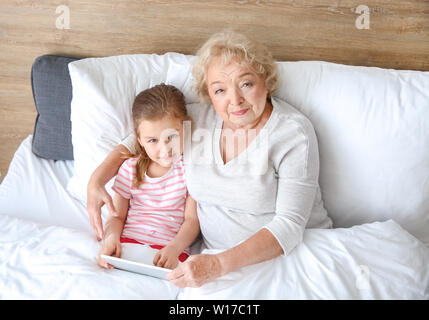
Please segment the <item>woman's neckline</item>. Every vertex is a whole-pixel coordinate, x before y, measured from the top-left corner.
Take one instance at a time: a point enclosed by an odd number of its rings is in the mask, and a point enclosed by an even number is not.
[[[250,143],[244,150],[235,157],[231,159],[225,163],[222,157],[222,153],[220,141],[224,122],[216,112],[216,121],[214,137],[213,150],[215,157],[215,162],[223,167],[227,167],[241,157],[242,157],[256,146],[257,142],[260,138],[262,130],[270,130],[271,128],[274,116],[277,112],[277,108],[273,102],[273,98],[270,100],[272,108],[271,113],[269,117],[254,139]]]

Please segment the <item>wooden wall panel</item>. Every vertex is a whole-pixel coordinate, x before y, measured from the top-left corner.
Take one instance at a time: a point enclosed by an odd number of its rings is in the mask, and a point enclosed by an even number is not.
[[[171,51],[193,54],[209,35],[226,27],[230,27],[250,35],[268,46],[277,60],[322,60],[354,65],[376,66],[386,68],[424,70],[429,70],[429,0],[394,1],[380,0],[369,1],[311,0],[270,1],[242,0],[231,1],[147,0],[50,0],[2,0],[0,4],[0,172],[5,175],[14,152],[21,141],[32,132],[36,115],[30,86],[30,69],[35,57],[45,54],[64,54],[82,56],[102,56],[138,53],[163,53]],[[59,5],[66,5],[70,13],[70,29],[56,29],[56,21],[61,14],[55,12]],[[355,10],[360,5],[367,5],[369,12],[369,29],[357,29],[355,22],[359,15]]]

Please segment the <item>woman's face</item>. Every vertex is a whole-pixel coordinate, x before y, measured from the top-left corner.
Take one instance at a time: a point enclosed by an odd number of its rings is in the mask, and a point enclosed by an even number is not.
[[[230,64],[224,65],[220,57],[216,57],[210,62],[207,72],[207,82],[208,92],[214,107],[216,111],[223,121],[225,125],[234,129],[251,127],[257,123],[262,115],[266,105],[268,91],[265,85],[265,80],[263,76],[256,73],[245,64],[241,65],[237,60],[233,60]]]

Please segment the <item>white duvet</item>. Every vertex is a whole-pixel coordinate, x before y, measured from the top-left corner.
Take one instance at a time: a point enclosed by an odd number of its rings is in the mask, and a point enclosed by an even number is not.
[[[393,221],[377,222],[349,228],[330,229],[307,229],[304,234],[304,241],[287,257],[279,257],[272,260],[243,268],[199,288],[188,288],[179,294],[179,299],[342,299],[429,299],[429,249]],[[215,252],[206,249],[206,253]]]
[[[290,255],[240,269],[199,288],[179,289],[167,281],[118,270],[106,270],[97,266],[96,259],[100,246],[90,229],[84,206],[68,195],[65,187],[71,174],[71,162],[42,160],[31,153],[31,135],[20,146],[9,169],[8,175],[0,186],[0,299],[239,299],[429,299],[429,249],[392,220],[339,229],[326,230],[306,229],[302,243]]]
[[[73,229],[55,226],[43,226],[37,223],[6,216],[0,216],[0,299],[175,299],[179,290],[168,281],[118,270],[108,270],[101,268],[97,265],[96,258],[100,245],[91,234]]]

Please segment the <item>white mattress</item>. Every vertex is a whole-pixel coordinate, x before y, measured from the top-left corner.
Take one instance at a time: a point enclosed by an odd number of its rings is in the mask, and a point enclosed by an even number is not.
[[[392,220],[332,230],[306,229],[302,243],[287,257],[282,256],[265,262],[240,269],[201,287],[180,290],[167,281],[118,270],[104,270],[95,263],[100,246],[90,227],[85,206],[67,193],[66,185],[73,172],[73,161],[51,161],[38,158],[31,151],[31,135],[18,148],[7,174],[0,186],[0,299],[177,299],[410,299],[429,299],[429,248]],[[217,251],[205,251],[212,254]]]

